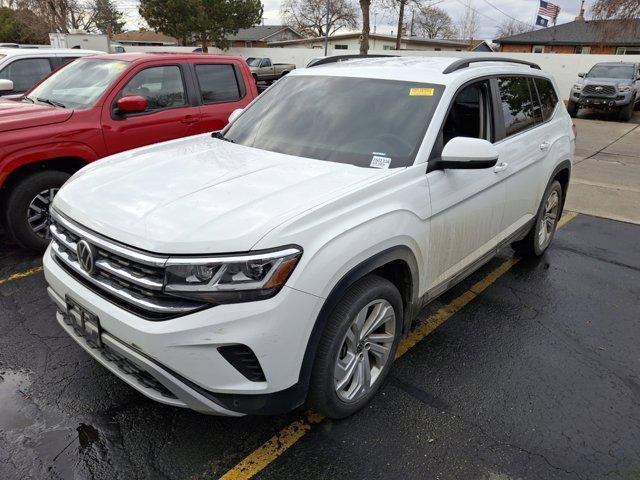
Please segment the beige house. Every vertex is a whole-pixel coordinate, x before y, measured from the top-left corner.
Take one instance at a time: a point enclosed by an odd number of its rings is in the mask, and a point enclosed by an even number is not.
[[[142,28],[142,29],[135,31],[129,31],[112,35],[111,40],[122,45],[135,46],[175,46],[179,45],[178,39],[158,32]]]
[[[419,37],[403,37],[401,41],[401,50],[408,50],[439,51],[460,51],[471,50],[479,43],[476,41],[471,42],[467,40],[447,39],[431,39]],[[329,51],[340,50],[345,50],[356,53],[359,51],[361,33],[351,33],[334,35],[329,37],[328,44]],[[316,37],[300,39],[268,42],[268,47],[285,48],[293,48],[324,49],[324,37]],[[396,42],[396,37],[391,35],[370,34],[369,39],[369,50],[395,50]]]

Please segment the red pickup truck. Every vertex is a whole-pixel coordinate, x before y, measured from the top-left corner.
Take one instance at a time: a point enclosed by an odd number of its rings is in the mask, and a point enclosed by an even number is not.
[[[75,172],[88,163],[109,155],[150,144],[222,129],[235,109],[243,108],[258,95],[255,83],[246,62],[239,58],[209,54],[129,53],[98,55],[80,59],[58,70],[35,86],[17,101],[0,100],[0,217],[8,233],[22,246],[39,250],[44,248],[49,240],[49,205],[61,185]]]

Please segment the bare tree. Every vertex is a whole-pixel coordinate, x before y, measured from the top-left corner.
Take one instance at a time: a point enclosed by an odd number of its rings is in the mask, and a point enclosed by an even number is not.
[[[370,20],[370,14],[371,0],[359,0],[359,2],[362,14],[362,30],[360,46],[360,54],[365,56],[368,52],[369,48]]]
[[[121,20],[122,12],[118,11],[114,0],[24,0],[20,3],[46,22],[54,32],[67,33],[71,30],[84,30],[90,32],[105,31],[109,26],[114,30],[120,30],[125,23]]]
[[[472,8],[470,0],[468,0],[464,13],[458,22],[458,31],[460,38],[469,41],[469,46],[471,47],[473,42],[472,42],[478,31],[479,27],[479,16],[476,10]]]
[[[497,38],[507,37],[531,31],[533,29],[531,26],[513,19],[506,19],[497,27],[496,34]]]
[[[419,9],[415,17],[415,30],[418,35],[432,39],[437,38],[454,38],[457,34],[457,29],[452,19],[446,11],[437,7],[429,6]]]
[[[622,31],[635,36],[640,36],[640,26],[638,20],[640,17],[640,0],[596,0],[593,4],[590,11],[592,17],[596,20],[610,20],[599,25],[599,31],[600,41],[604,43],[615,38]]]
[[[327,24],[327,0],[283,0],[280,10],[281,17],[284,23],[304,35],[312,37],[324,37]],[[358,12],[357,5],[350,0],[329,0],[329,13],[328,32],[330,36],[340,29],[355,29],[358,25]]]

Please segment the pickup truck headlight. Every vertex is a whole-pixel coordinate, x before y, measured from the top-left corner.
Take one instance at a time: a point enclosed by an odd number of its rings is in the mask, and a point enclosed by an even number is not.
[[[291,246],[280,249],[239,255],[212,257],[172,257],[167,261],[165,272],[164,291],[168,294],[180,297],[199,300],[217,304],[243,302],[267,299],[275,295],[286,282],[302,255],[302,248]]]
[[[619,86],[618,89],[621,92],[627,92],[631,90],[631,86],[625,85],[621,86]]]
[[[574,84],[573,87],[573,89],[577,91],[581,91],[582,89],[582,85],[580,84]]]

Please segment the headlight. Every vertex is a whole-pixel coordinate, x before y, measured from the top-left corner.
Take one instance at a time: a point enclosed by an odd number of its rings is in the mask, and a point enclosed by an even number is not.
[[[580,84],[574,84],[573,89],[575,89],[577,91],[581,91],[582,89],[582,85]]]
[[[262,300],[274,296],[286,282],[302,255],[302,250],[294,245],[276,250],[236,255],[212,257],[180,257],[170,258],[166,263],[164,289],[167,294],[219,304]]]
[[[621,92],[627,92],[631,90],[631,86],[625,85],[621,86],[619,86],[618,89]]]

